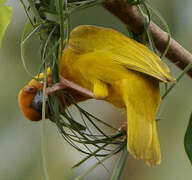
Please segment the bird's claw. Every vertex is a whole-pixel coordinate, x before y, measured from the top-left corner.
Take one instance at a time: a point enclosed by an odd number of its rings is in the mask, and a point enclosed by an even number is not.
[[[123,124],[118,130],[119,131],[124,133],[127,132],[127,122]]]

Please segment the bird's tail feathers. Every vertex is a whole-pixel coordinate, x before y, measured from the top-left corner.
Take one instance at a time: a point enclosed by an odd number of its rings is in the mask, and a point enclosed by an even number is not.
[[[149,86],[147,90],[148,94],[145,91],[145,89],[140,89],[133,84],[127,82],[126,84],[125,79],[122,85],[123,93],[123,99],[126,107],[127,113],[127,146],[129,153],[137,159],[141,159],[145,160],[148,165],[152,166],[160,163],[161,159],[160,147],[157,132],[155,119],[158,106],[160,102],[160,93],[158,88],[151,87]],[[128,86],[136,87],[133,89]]]

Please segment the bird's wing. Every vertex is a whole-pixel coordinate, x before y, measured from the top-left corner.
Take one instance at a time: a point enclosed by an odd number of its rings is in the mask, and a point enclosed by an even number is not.
[[[128,148],[130,153],[135,157],[140,159],[144,159],[148,164],[153,165],[160,163],[160,154],[159,141],[157,135],[155,122],[155,118],[157,110],[161,100],[160,99],[159,83],[158,80],[134,71],[128,69],[117,61],[111,61],[111,55],[115,60],[117,57],[113,55],[108,51],[97,51],[90,53],[86,53],[80,56],[80,58],[73,63],[73,68],[79,71],[75,73],[80,74],[81,78],[92,84],[94,96],[98,98],[100,97],[104,98],[113,99],[111,102],[115,104],[117,99],[121,101],[121,96],[115,97],[111,97],[110,91],[116,89],[123,98],[122,102],[124,102],[127,109],[128,125]]]
[[[111,59],[122,65],[127,68],[133,70],[147,74],[164,82],[171,82],[176,81],[171,74],[169,69],[165,63],[161,61],[162,60],[145,46],[139,43],[134,40],[128,38],[122,34],[118,32],[111,29],[103,28],[95,26],[85,25],[81,25],[83,26],[79,26],[72,31],[70,35],[69,47],[78,53],[85,54],[98,51],[109,52]],[[101,61],[105,61],[102,58]]]

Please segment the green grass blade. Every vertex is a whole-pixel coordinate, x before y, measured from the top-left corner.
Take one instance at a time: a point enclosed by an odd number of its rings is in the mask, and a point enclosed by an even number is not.
[[[147,12],[147,17],[145,14],[142,9],[140,4],[138,5],[137,6],[138,12],[139,12],[141,17],[144,24],[145,31],[147,35],[149,42],[150,48],[155,54],[156,52],[156,50],[153,40],[149,27],[150,19],[150,14],[146,5],[144,4],[142,4]]]
[[[22,45],[26,43],[26,41],[30,39],[41,27],[41,24],[39,25],[30,32],[28,31],[30,31],[32,27],[31,22],[27,22],[30,24],[27,24],[25,29],[23,33],[22,42],[21,41]]]
[[[117,162],[112,174],[111,180],[120,180],[125,166],[128,154],[127,148],[125,146],[123,150],[123,151],[118,161],[119,162]]]
[[[35,2],[31,0],[28,0],[28,2],[32,11],[33,14],[36,19],[37,23],[40,23],[41,22],[41,18],[37,9],[35,5]]]
[[[155,16],[155,18],[156,16],[165,28],[167,33],[170,34],[171,34],[169,27],[166,21],[158,11],[158,10],[153,8],[148,2],[146,2],[148,9],[149,7],[150,12],[154,14]]]
[[[123,144],[117,148],[111,153],[107,156],[103,158],[103,159],[96,163],[92,166],[85,172],[76,178],[74,179],[77,180],[81,180],[90,173],[99,165],[105,161],[110,158],[115,154],[122,150],[123,148],[124,146],[125,148],[125,144]]]
[[[105,144],[99,148],[91,154],[87,156],[79,162],[72,167],[73,168],[75,168],[79,166],[93,156],[95,156],[97,153],[98,152],[104,148],[104,147],[108,145],[109,144]]]
[[[165,28],[167,33],[168,33],[168,40],[167,45],[164,51],[161,55],[161,58],[165,57],[168,51],[171,41],[171,33],[168,25],[165,20],[162,16],[158,11],[158,10],[155,9],[154,11],[154,9],[150,4],[146,2],[146,4],[148,8],[150,11],[151,12],[155,15],[155,18],[156,16]]]
[[[74,179],[77,180],[81,180],[91,172],[99,165],[105,161],[113,156],[113,154],[111,154],[107,156],[103,158],[103,159],[96,163],[90,168],[82,174],[76,178]]]
[[[32,34],[31,33],[32,26],[30,22],[26,22],[28,23],[26,24],[22,35],[21,42],[21,46],[20,44],[21,48],[21,57],[22,63],[24,67],[24,68],[28,75],[32,78],[34,78],[34,77],[30,71],[28,70],[25,59],[25,52],[26,46],[25,48],[25,43],[29,37],[31,37]]]
[[[28,19],[33,26],[35,26],[32,24],[34,24],[33,20],[30,15],[28,11],[28,9],[24,2],[22,1],[24,0],[20,0],[21,3],[28,18]]]
[[[44,175],[46,180],[49,180],[48,172],[47,168],[46,155],[45,157],[46,151],[46,147],[45,149],[46,144],[45,141],[46,133],[46,129],[45,124],[46,118],[45,113],[46,115],[46,92],[47,76],[46,74],[47,68],[45,64],[44,76],[44,80],[43,95],[43,99],[42,114],[42,127],[41,142],[41,151],[42,155],[43,167]]]
[[[86,111],[79,106],[77,105],[80,110],[85,113],[89,116],[93,118],[97,121],[110,128],[114,130],[118,131],[118,129],[112,126],[98,118],[90,113]]]
[[[171,91],[178,83],[182,78],[186,72],[187,73],[192,67],[192,63],[189,63],[182,72],[176,80],[176,83],[172,84],[163,95],[162,98],[163,100]]]

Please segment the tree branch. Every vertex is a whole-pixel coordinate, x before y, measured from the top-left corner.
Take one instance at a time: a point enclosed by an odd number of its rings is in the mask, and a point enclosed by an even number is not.
[[[142,33],[144,30],[144,25],[142,19],[139,14],[137,10],[136,6],[132,6],[122,0],[109,0],[103,4],[103,7],[109,11],[111,13],[117,17],[124,23],[134,32],[138,34]],[[178,42],[171,38],[170,46],[166,56],[169,60],[181,69],[183,70],[189,63],[192,63],[192,54],[182,47]],[[155,23],[151,22],[149,27],[156,47],[160,52],[164,51],[167,45],[168,41],[168,34],[158,27]],[[192,78],[192,69],[190,69],[187,74]]]

